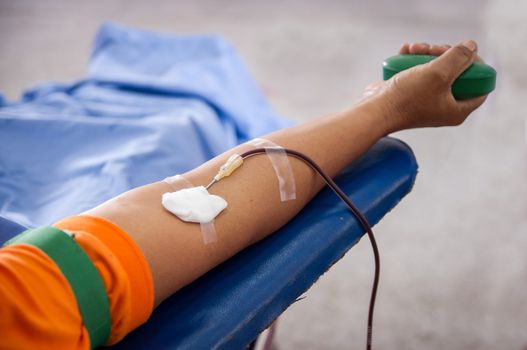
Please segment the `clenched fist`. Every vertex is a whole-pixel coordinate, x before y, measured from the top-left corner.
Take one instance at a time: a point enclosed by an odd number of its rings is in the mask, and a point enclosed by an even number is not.
[[[412,128],[425,127],[452,126],[461,124],[469,115],[485,101],[486,96],[465,100],[456,100],[451,93],[451,86],[458,76],[472,64],[474,60],[481,60],[477,54],[477,45],[474,41],[470,40],[452,47],[448,45],[408,44],[403,44],[400,49],[399,54],[421,54],[436,55],[440,57],[428,63],[411,68],[397,74],[387,81],[376,82],[367,87],[364,94],[365,98],[379,105],[384,114],[389,132]]]

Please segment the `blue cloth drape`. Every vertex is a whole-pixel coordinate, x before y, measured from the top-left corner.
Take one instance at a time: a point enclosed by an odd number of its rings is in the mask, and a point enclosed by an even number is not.
[[[30,227],[49,224],[65,216],[77,214],[129,189],[188,170],[241,142],[291,124],[288,120],[278,117],[271,109],[232,46],[216,35],[169,35],[129,28],[114,24],[103,24],[96,37],[86,78],[71,84],[47,83],[27,91],[19,102],[10,103],[0,98],[0,216]]]

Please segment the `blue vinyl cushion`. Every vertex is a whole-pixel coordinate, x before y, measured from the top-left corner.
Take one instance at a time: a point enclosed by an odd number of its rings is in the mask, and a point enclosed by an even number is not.
[[[26,230],[27,228],[17,223],[0,216],[0,247],[5,242],[11,238]]]

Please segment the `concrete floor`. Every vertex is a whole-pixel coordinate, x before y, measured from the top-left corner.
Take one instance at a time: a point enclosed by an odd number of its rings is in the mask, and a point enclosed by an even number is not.
[[[110,20],[154,30],[177,32],[218,32],[235,44],[278,112],[298,120],[305,120],[349,106],[360,97],[362,89],[368,82],[379,79],[381,60],[395,52],[402,41],[454,43],[466,38],[477,39],[482,56],[498,69],[498,88],[466,124],[457,128],[406,131],[396,135],[412,145],[420,164],[420,173],[414,190],[376,229],[382,255],[383,268],[375,324],[375,349],[527,349],[527,196],[526,127],[522,104],[527,92],[527,3],[523,1],[466,1],[446,0],[439,2],[413,0],[339,1],[173,1],[169,0],[135,1],[0,0],[0,90],[9,98],[15,99],[24,88],[41,81],[70,81],[84,75],[92,37],[101,21]],[[310,289],[305,300],[294,304],[281,318],[277,336],[279,349],[361,349],[364,345],[367,304],[372,276],[372,259],[368,240],[363,240]]]

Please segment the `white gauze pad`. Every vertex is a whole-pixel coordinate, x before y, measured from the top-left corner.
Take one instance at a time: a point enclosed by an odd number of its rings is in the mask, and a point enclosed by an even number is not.
[[[212,222],[216,216],[224,210],[227,206],[227,202],[221,197],[209,193],[204,186],[200,186],[182,189],[175,192],[170,192],[162,194],[162,203],[163,207],[184,221],[203,224]]]

